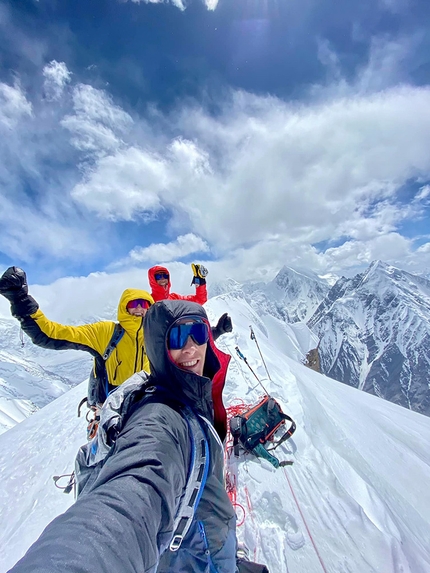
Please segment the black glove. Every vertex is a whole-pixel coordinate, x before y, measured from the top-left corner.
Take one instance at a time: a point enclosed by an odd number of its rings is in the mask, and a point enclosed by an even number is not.
[[[208,270],[202,265],[192,263],[193,276],[192,283],[190,284],[194,284],[197,286],[205,285],[206,283],[206,277],[208,273]]]
[[[39,306],[35,299],[28,294],[28,286],[25,272],[18,267],[9,267],[0,278],[0,293],[11,302],[11,311],[12,315],[18,317],[29,316],[38,310]]]
[[[230,332],[232,332],[233,328],[231,317],[225,312],[219,319],[217,325],[211,329],[214,340],[218,338],[223,334]]]

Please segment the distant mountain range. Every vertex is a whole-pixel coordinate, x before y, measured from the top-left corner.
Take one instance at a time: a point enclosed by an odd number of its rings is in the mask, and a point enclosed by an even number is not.
[[[341,277],[329,291],[307,323],[320,339],[320,355],[322,372],[333,378],[426,415],[430,415],[430,280],[409,273],[379,261],[374,261],[365,272],[350,279]]]
[[[338,278],[332,275],[321,277],[309,271],[297,270],[284,266],[272,281],[267,283],[261,282],[246,282],[241,284],[229,279],[222,283],[209,287],[209,295],[213,296],[227,292],[233,296],[243,296],[252,307],[259,313],[264,312],[289,323],[293,323],[301,321],[306,322],[311,316]]]
[[[303,320],[318,337],[321,372],[330,377],[426,415],[430,415],[430,281],[425,277],[414,275],[379,261],[374,261],[366,271],[351,278],[321,277],[310,272],[284,267],[270,283],[248,283],[240,284],[230,280],[214,288],[219,292],[229,292],[233,296],[243,296],[256,311],[274,316],[289,323]]]
[[[209,286],[209,296],[222,295],[221,299],[244,299],[260,316],[270,315],[288,324],[301,322],[304,329],[310,328],[319,342],[318,346],[321,372],[330,377],[418,412],[430,416],[430,282],[427,278],[411,274],[377,260],[366,271],[351,278],[317,275],[309,271],[283,267],[274,279],[268,283],[246,282],[241,284],[231,279]],[[88,377],[92,360],[89,354],[77,351],[48,351],[35,346],[25,335],[22,343],[18,321],[11,319],[0,319],[0,434]],[[115,320],[116,311],[111,301],[107,301],[104,316],[83,318],[82,323],[105,319]]]

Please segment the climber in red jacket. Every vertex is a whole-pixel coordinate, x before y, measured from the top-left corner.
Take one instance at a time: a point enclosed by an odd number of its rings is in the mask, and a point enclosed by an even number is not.
[[[192,263],[193,277],[192,284],[196,285],[196,295],[181,295],[170,292],[171,285],[170,280],[170,274],[167,268],[159,265],[152,267],[148,270],[148,279],[152,292],[151,294],[155,302],[167,299],[178,299],[190,301],[203,305],[208,300],[206,282],[206,278],[208,271],[203,265]],[[233,327],[231,317],[225,312],[220,318],[216,326],[211,329],[215,340],[221,335],[232,331]]]
[[[185,295],[185,296],[170,292],[171,285],[170,278],[170,274],[166,267],[158,266],[154,266],[148,270],[148,278],[150,286],[152,290],[152,295],[155,302],[166,299],[185,300],[195,302],[202,305],[207,301],[206,277],[208,273],[207,269],[202,265],[192,263],[193,275],[192,284],[196,285],[196,295]]]

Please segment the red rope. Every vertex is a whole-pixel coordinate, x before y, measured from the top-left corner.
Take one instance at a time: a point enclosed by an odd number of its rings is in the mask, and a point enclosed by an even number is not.
[[[296,496],[293,489],[287,472],[284,467],[284,472],[292,494],[295,501],[300,514],[312,544],[315,550],[317,556],[323,569],[324,573],[327,573],[327,570],[317,548],[304,516],[299,504]]]
[[[227,423],[228,430],[224,453],[224,457],[226,470],[225,479],[225,485],[226,491],[235,510],[237,516],[237,508],[242,512],[242,519],[238,519],[237,527],[240,527],[244,523],[246,516],[245,508],[237,501],[237,482],[236,477],[233,473],[229,471],[229,461],[233,452],[233,440],[230,431],[229,423]],[[230,405],[226,410],[227,412],[227,422],[233,417],[241,414],[249,408],[249,405],[245,404],[241,399],[235,399],[238,403]]]

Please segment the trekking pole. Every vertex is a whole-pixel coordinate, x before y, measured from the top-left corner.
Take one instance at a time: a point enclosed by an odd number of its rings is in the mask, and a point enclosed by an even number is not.
[[[251,331],[250,336],[251,340],[254,340],[256,344],[262,360],[265,368],[268,375],[269,380],[272,381],[267,367],[263,356],[258,343],[257,339],[253,330],[252,325],[249,326],[249,327]]]
[[[244,361],[263,389],[266,395],[269,396],[268,392],[267,391],[262,383],[249,364],[246,358],[240,350],[238,346],[236,346],[235,349],[240,359]]]

